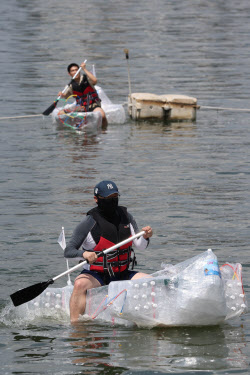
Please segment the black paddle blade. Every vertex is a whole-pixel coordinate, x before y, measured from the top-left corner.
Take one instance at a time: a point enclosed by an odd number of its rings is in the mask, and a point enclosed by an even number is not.
[[[57,104],[58,100],[55,101],[51,104],[53,105],[49,105],[51,106],[47,108],[42,114],[46,116],[50,115],[53,111],[55,108]]]
[[[43,292],[49,285],[54,283],[53,279],[51,279],[46,282],[44,282],[38,283],[20,290],[19,290],[11,295],[10,296],[15,307],[16,307],[31,300],[35,298]]]

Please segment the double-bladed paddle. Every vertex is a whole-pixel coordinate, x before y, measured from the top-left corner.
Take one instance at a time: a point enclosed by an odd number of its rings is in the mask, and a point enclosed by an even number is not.
[[[61,96],[57,96],[59,97],[43,112],[43,115],[47,116],[51,114],[55,108]],[[80,72],[82,68],[80,66],[78,70],[75,74],[72,79],[69,83],[67,86],[66,84],[66,86],[62,92],[64,94],[68,88],[71,83],[76,77]],[[88,61],[86,60],[83,62],[85,63]]]
[[[82,262],[64,272],[53,278],[45,282],[41,282],[25,288],[18,291],[10,295],[14,306],[18,306],[30,301],[40,295],[48,286],[61,277],[70,273],[80,268],[89,261],[86,260]],[[146,232],[142,231],[117,244],[99,253],[98,254],[98,258],[99,257],[114,250],[143,235]]]

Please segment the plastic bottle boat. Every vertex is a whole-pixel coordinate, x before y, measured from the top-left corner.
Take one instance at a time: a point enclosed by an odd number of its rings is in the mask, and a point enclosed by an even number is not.
[[[176,265],[164,265],[163,269],[154,273],[148,278],[127,281],[111,282],[108,286],[92,289],[87,292],[87,301],[85,313],[81,318],[85,320],[97,321],[101,323],[128,325],[136,325],[141,327],[170,326],[194,326],[217,325],[230,319],[234,319],[247,312],[247,304],[242,282],[242,264],[225,264],[219,268],[216,255],[210,249],[201,254]],[[45,314],[59,312],[69,315],[69,301],[73,288],[72,284],[62,288],[48,288],[37,298],[17,308],[24,313]]]
[[[58,105],[52,113],[53,122],[65,125],[76,130],[95,130],[101,127],[102,123],[102,117],[100,113],[96,111],[94,112],[80,112],[76,111],[76,103],[74,98],[70,98],[66,100],[60,100]],[[126,118],[125,114],[125,110],[121,104],[113,104],[104,91],[100,86],[95,86],[96,89],[101,100],[101,105],[106,114],[107,120],[109,124],[114,124],[112,123],[120,124],[124,123]],[[63,111],[66,110],[66,113]]]

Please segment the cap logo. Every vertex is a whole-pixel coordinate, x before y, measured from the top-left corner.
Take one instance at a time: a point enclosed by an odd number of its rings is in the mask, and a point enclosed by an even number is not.
[[[95,193],[97,196],[98,190],[98,188],[95,189]]]
[[[107,184],[107,188],[109,189],[113,189],[113,185],[111,184]]]

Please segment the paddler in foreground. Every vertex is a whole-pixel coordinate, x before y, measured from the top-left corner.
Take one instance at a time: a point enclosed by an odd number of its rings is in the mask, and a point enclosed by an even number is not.
[[[84,314],[86,303],[86,293],[88,289],[94,288],[109,284],[112,281],[135,279],[151,276],[144,273],[134,271],[135,255],[131,261],[132,255],[132,244],[139,250],[143,250],[149,245],[149,239],[153,233],[150,225],[142,228],[145,234],[118,249],[103,256],[97,259],[97,253],[123,240],[128,238],[138,232],[138,228],[135,220],[125,207],[118,205],[119,193],[117,186],[113,181],[102,181],[94,187],[94,200],[98,206],[87,212],[87,215],[75,229],[71,238],[65,250],[64,255],[67,258],[82,258],[90,263],[85,265],[80,275],[76,278],[73,291],[70,302],[70,316],[71,322],[76,322],[80,315]],[[130,271],[129,266],[132,261],[132,268]]]
[[[65,93],[59,92],[58,95],[62,98],[68,99],[67,98],[73,95],[76,97],[76,108],[73,110],[76,112],[94,112],[99,111],[102,116],[102,123],[103,127],[107,127],[107,121],[106,116],[104,111],[101,107],[101,100],[99,97],[97,92],[94,87],[97,83],[97,78],[90,72],[86,68],[86,63],[84,62],[80,65],[84,73],[83,76],[80,72],[71,83]],[[69,75],[73,78],[77,72],[79,68],[78,64],[72,62],[67,68]],[[63,112],[67,113],[66,108],[60,112],[62,114]]]

